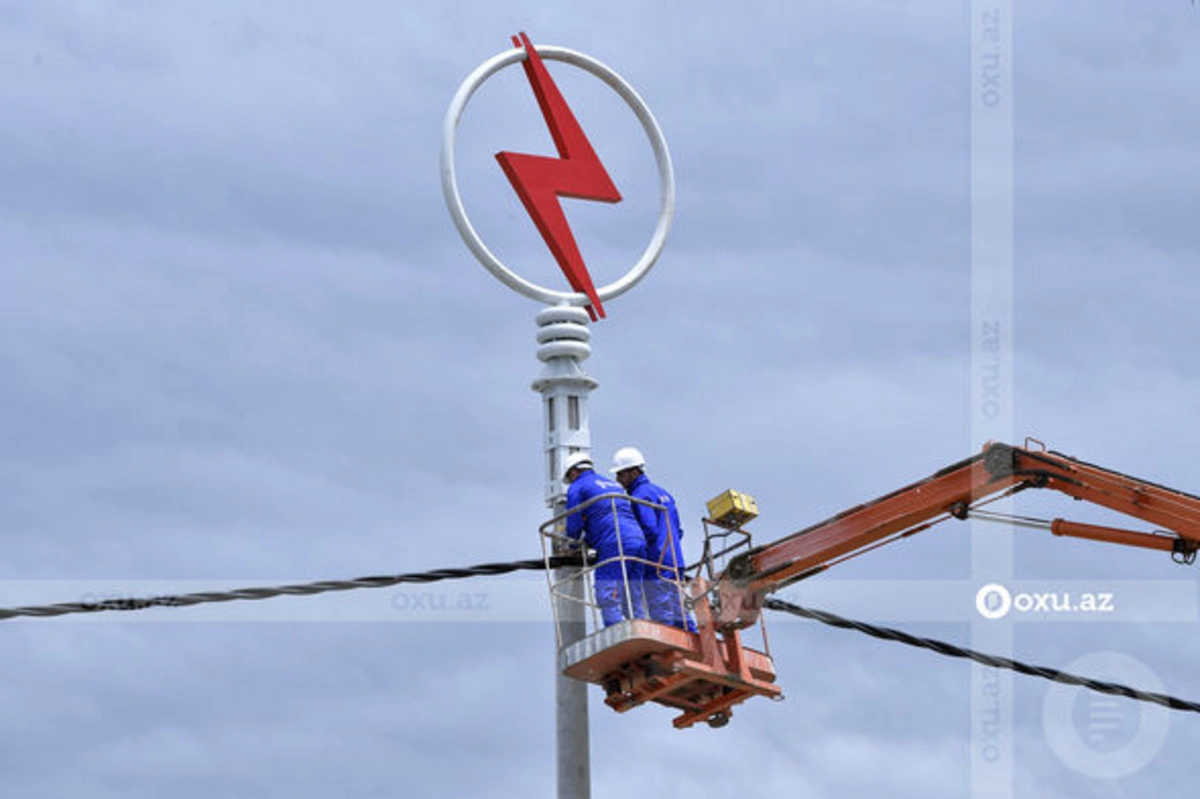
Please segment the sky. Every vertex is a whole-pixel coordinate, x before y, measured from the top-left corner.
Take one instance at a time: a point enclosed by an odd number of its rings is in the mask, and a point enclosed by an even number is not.
[[[1195,297],[1199,289],[1198,12],[1186,2],[788,3],[309,2],[12,0],[0,6],[0,606],[396,573],[539,556],[543,505],[534,303],[502,287],[468,253],[445,209],[438,167],[444,114],[461,81],[517,33],[594,56],[628,79],[655,114],[672,154],[678,203],[670,237],[655,269],[593,328],[591,422],[597,461],[632,443],[680,504],[689,561],[700,554],[704,501],[731,486],[756,496],[755,542],[768,542],[974,454],[998,424],[981,420],[976,307],[999,302],[1011,341],[1004,434],[1199,494]],[[121,797],[530,796],[554,793],[554,637],[542,574],[135,614],[1,621],[0,798]],[[1021,676],[1005,681],[955,660],[788,617],[767,617],[784,702],[749,701],[724,729],[673,730],[664,707],[612,714],[593,688],[590,726],[593,796],[1009,797],[1188,796],[1200,719],[1096,698]],[[1113,617],[1011,615],[1011,656],[1199,700],[1196,574],[1155,553],[954,523],[867,555],[784,591],[784,598],[961,644],[990,640],[974,596],[992,576],[979,552],[1011,557],[1010,592],[1111,593]],[[552,144],[520,68],[509,67],[476,93],[462,119],[455,156],[465,207],[488,247],[523,276],[560,288],[564,280],[492,156],[500,150],[552,154]],[[625,198],[619,205],[565,203],[590,272],[602,284],[622,275],[650,241],[659,199],[651,149],[628,108],[589,74],[551,62],[551,72]],[[971,222],[995,207],[972,193],[1012,163],[1012,294],[989,295]],[[1011,110],[1012,147],[982,156],[971,135],[1001,124],[977,105],[989,83],[972,56],[985,17],[1004,31],[1003,107]],[[1110,518],[1064,498],[1021,496],[1016,512],[1087,520]]]

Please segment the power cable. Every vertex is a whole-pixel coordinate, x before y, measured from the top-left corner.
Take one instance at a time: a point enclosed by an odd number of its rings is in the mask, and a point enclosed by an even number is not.
[[[114,611],[134,611],[157,607],[183,607],[201,604],[245,600],[262,600],[282,596],[301,596],[366,588],[381,588],[406,583],[420,584],[482,576],[495,576],[523,570],[541,570],[581,565],[581,558],[576,554],[502,563],[489,563],[461,568],[447,568],[393,575],[363,577],[346,580],[330,580],[270,587],[256,587],[224,591],[201,592],[153,597],[108,599],[97,602],[78,602],[0,609],[0,621],[21,617],[46,617]],[[765,608],[819,621],[832,626],[856,630],[875,637],[931,650],[943,655],[969,659],[979,663],[1057,682],[1082,686],[1091,690],[1157,704],[1173,709],[1200,713],[1200,704],[1157,693],[1143,691],[1118,684],[1077,676],[1052,668],[1028,665],[1011,659],[977,652],[944,642],[915,636],[896,629],[880,627],[844,618],[832,613],[807,608],[775,598],[767,598],[763,604]]]
[[[762,605],[767,608],[818,621],[836,627],[856,630],[872,636],[930,650],[946,656],[964,658],[992,667],[1008,669],[1023,674],[1062,683],[1081,686],[1097,692],[1122,696],[1140,701],[1158,704],[1171,709],[1200,713],[1200,703],[1183,700],[1164,694],[1143,691],[1119,684],[1079,676],[1048,667],[1029,665],[1009,658],[986,654],[937,640],[918,637],[892,628],[887,628],[847,619],[829,612],[810,609],[777,598],[767,598]]]
[[[261,600],[285,595],[294,596],[309,595],[366,588],[382,588],[404,583],[424,583],[481,576],[494,576],[522,570],[541,570],[580,565],[579,555],[550,557],[549,561],[540,558],[506,563],[488,563],[462,568],[448,568],[396,575],[363,577],[346,580],[329,580],[271,587],[255,587],[225,591],[214,591],[141,598],[119,598],[93,602],[78,602],[0,609],[0,620],[22,617],[51,617],[64,615],[113,611],[135,611],[155,607],[178,607],[239,600]]]

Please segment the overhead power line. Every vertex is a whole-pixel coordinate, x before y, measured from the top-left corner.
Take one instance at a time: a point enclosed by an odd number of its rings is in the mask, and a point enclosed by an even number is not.
[[[223,591],[198,592],[152,597],[110,599],[94,602],[76,602],[0,609],[0,621],[21,617],[51,617],[102,612],[135,611],[158,607],[182,607],[218,602],[261,600],[282,596],[305,596],[331,592],[384,587],[408,583],[420,584],[482,576],[494,576],[520,571],[539,571],[581,564],[578,554],[501,563],[488,563],[462,568],[447,568],[393,575],[373,576],[344,580],[329,580],[269,587],[255,587]],[[881,639],[896,641],[949,656],[969,659],[992,667],[1009,669],[1019,673],[1157,704],[1173,709],[1200,713],[1200,704],[1157,693],[1143,691],[1118,684],[1082,677],[1046,667],[1028,665],[1011,659],[977,652],[940,641],[918,637],[896,629],[880,627],[844,618],[832,613],[807,608],[775,598],[764,600],[765,608],[819,621],[832,626],[856,630]]]
[[[539,558],[505,563],[488,563],[462,568],[447,568],[396,575],[363,577],[345,580],[329,580],[270,587],[255,587],[224,591],[201,592],[140,598],[119,598],[93,602],[78,602],[0,609],[0,620],[22,617],[46,617],[114,611],[136,611],[156,607],[178,607],[243,600],[262,600],[280,596],[302,596],[369,588],[382,588],[405,583],[425,583],[482,576],[494,576],[522,570],[546,570],[547,561]],[[580,564],[580,558],[576,555],[551,557],[548,566],[554,568]]]
[[[1183,700],[1165,694],[1143,691],[1119,684],[1079,676],[1048,667],[1030,665],[1008,658],[982,653],[937,640],[918,637],[892,628],[880,627],[862,622],[847,619],[829,612],[810,609],[777,598],[767,598],[762,605],[767,608],[818,621],[836,627],[856,630],[872,636],[930,650],[951,657],[965,658],[987,666],[1006,669],[1056,682],[1080,686],[1098,692],[1122,696],[1140,701],[1158,704],[1171,709],[1200,713],[1200,703]]]

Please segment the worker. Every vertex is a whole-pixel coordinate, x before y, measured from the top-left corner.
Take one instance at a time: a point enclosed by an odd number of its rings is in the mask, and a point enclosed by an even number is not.
[[[564,481],[568,485],[567,500],[566,535],[578,541],[581,537],[587,545],[596,551],[598,564],[595,570],[595,593],[605,628],[628,618],[646,618],[643,590],[643,574],[646,555],[646,546],[641,527],[621,486],[595,473],[592,462],[584,452],[570,454],[565,462]],[[612,494],[620,496],[596,501],[575,513],[569,512],[597,497]]]
[[[661,506],[662,510],[637,502],[633,503],[633,511],[642,529],[646,541],[647,557],[651,564],[646,566],[645,596],[651,620],[696,632],[696,626],[683,606],[682,573],[685,563],[681,549],[682,529],[674,498],[665,490],[651,482],[645,474],[645,458],[636,447],[624,447],[616,451],[610,471],[633,498]]]

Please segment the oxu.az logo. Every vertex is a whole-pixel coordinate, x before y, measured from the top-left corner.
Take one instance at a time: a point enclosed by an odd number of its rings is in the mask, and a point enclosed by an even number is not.
[[[1012,611],[1020,613],[1110,613],[1115,611],[1114,596],[1112,592],[1085,592],[1075,595],[1068,591],[1020,592],[1013,594],[1001,583],[990,583],[980,588],[976,595],[976,609],[984,618],[993,620],[1003,618]]]

